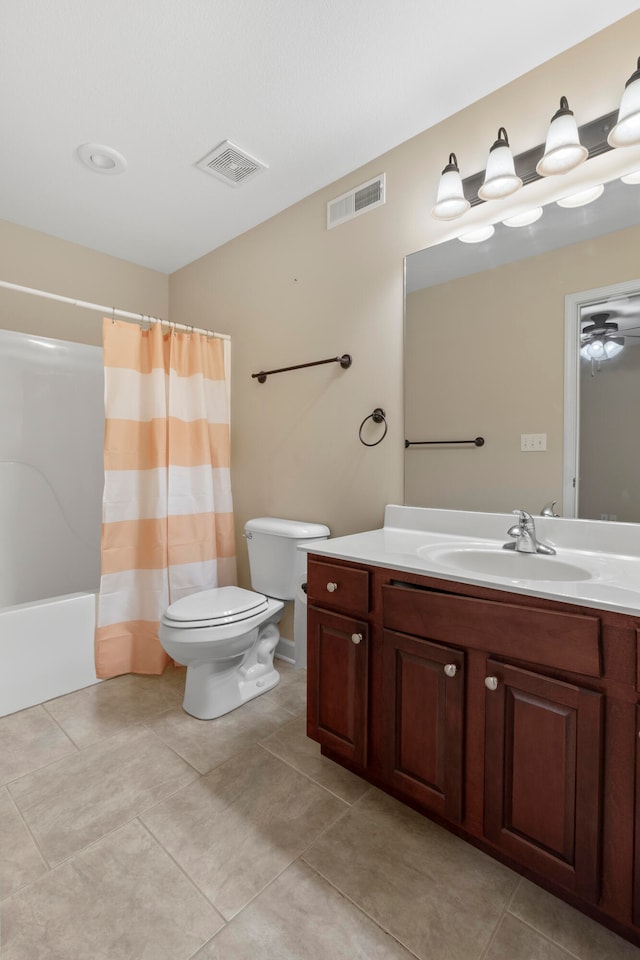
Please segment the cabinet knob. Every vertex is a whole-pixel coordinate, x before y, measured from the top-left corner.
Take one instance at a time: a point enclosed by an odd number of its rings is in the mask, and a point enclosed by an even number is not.
[[[495,691],[498,687],[499,680],[494,676],[487,676],[485,679],[485,685],[488,690]]]
[[[333,582],[329,582],[326,586],[327,591],[331,593],[335,592],[338,588],[338,587],[337,583]]]
[[[446,664],[443,669],[447,677],[455,677],[457,672],[457,666],[454,664]]]
[[[351,638],[352,642],[357,645],[362,641],[363,637],[364,636],[360,633],[352,633]]]

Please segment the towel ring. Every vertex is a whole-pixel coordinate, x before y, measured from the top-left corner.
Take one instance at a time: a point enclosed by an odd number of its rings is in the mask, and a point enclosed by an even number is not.
[[[371,447],[378,445],[386,436],[388,428],[385,412],[382,408],[375,408],[371,414],[364,418],[359,428],[359,438],[361,443],[366,446]],[[384,423],[384,431],[379,439],[371,444],[362,439],[362,430],[365,424],[368,420],[372,420],[375,424]]]

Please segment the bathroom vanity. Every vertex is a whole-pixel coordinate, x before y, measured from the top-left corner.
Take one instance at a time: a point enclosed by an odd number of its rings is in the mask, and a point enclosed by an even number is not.
[[[635,826],[640,810],[639,770],[640,692],[640,530],[635,525],[536,517],[537,533],[556,547],[556,557],[520,556],[501,551],[512,516],[387,506],[385,528],[308,547],[308,735],[321,744],[323,754],[450,829],[640,946],[640,835]]]

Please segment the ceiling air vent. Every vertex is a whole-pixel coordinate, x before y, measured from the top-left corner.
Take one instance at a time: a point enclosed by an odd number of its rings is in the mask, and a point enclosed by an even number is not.
[[[382,174],[327,203],[327,230],[354,218],[385,203],[385,174]]]
[[[269,167],[245,152],[229,141],[224,141],[195,165],[205,172],[215,176],[231,186],[237,187],[256,176]]]

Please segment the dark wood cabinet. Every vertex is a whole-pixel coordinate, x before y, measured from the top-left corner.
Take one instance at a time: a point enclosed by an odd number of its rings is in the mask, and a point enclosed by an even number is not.
[[[640,618],[546,599],[330,558],[309,557],[308,658],[308,734],[321,744],[322,752],[462,836],[640,946]]]
[[[311,606],[308,611],[307,649],[308,667],[307,726],[308,735],[319,742],[337,756],[354,764],[365,766],[367,754],[368,697],[368,623],[319,609]]]
[[[488,659],[486,664],[485,783],[485,808],[484,829],[486,837],[513,859],[594,902],[599,900],[599,881],[602,775],[602,694],[494,660]]]
[[[385,730],[383,768],[391,786],[400,793],[417,802],[425,809],[443,816],[454,822],[462,821],[463,789],[463,763],[464,655],[460,650],[386,630],[383,639],[383,699],[382,710]]]

